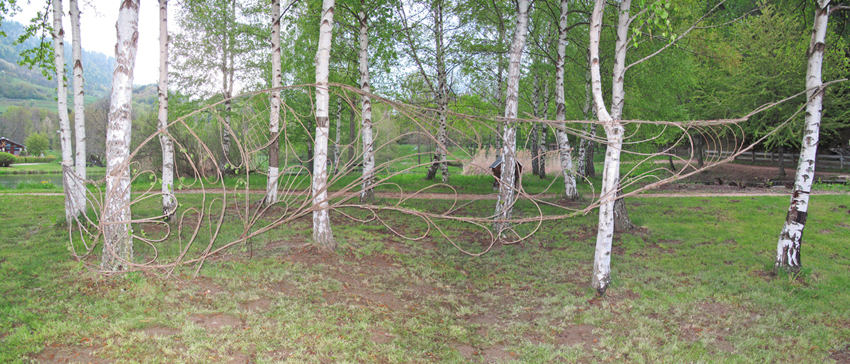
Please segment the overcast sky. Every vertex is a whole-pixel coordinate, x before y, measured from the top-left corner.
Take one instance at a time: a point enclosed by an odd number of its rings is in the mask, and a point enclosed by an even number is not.
[[[89,51],[99,52],[111,57],[115,57],[116,30],[115,26],[120,2],[112,0],[83,0],[79,2],[81,6],[81,34],[82,48]],[[140,5],[139,26],[139,39],[136,63],[134,71],[134,84],[139,85],[158,83],[159,63],[159,26],[158,21],[159,7],[157,1],[149,0],[142,0]],[[26,25],[39,9],[43,9],[47,0],[31,0],[31,5],[19,0],[23,12],[13,17],[14,20]],[[66,45],[70,46],[72,40],[70,22],[68,14],[68,1],[63,1],[65,40]],[[173,32],[176,28],[174,14],[176,4],[169,6],[169,32]],[[72,57],[69,53],[65,57]]]

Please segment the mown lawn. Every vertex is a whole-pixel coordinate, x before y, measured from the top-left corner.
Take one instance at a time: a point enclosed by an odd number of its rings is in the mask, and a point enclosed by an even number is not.
[[[787,197],[630,198],[630,215],[643,229],[615,236],[612,288],[601,298],[589,286],[595,234],[596,213],[544,223],[531,238],[515,245],[497,245],[480,257],[465,255],[435,232],[420,240],[402,239],[377,222],[357,223],[334,211],[334,234],[340,245],[335,253],[319,254],[306,246],[310,238],[310,216],[296,219],[197,265],[179,267],[171,278],[165,279],[165,270],[139,271],[106,278],[92,271],[101,251],[80,262],[69,257],[69,232],[61,223],[62,196],[20,196],[0,195],[2,226],[0,248],[0,362],[40,361],[201,363],[346,362],[382,363],[481,362],[786,363],[847,362],[850,350],[850,196],[812,196],[803,254],[804,273],[796,277],[771,273],[776,241],[788,204]],[[437,223],[461,248],[476,252],[484,251],[483,230],[449,221]],[[156,242],[159,263],[173,261],[191,234],[186,227],[197,221],[188,212],[182,232],[175,230],[166,242]],[[414,237],[427,229],[419,218],[390,212],[380,215],[388,225]],[[238,237],[243,226],[235,211],[228,210],[218,245]],[[161,224],[136,225],[136,233],[153,239],[166,234]],[[198,240],[189,255],[205,248],[214,232],[202,221]],[[492,201],[480,201],[463,207],[468,215],[492,213]],[[156,200],[134,205],[136,217],[156,213]],[[422,211],[441,211],[449,202],[409,202]],[[137,242],[137,259],[153,258],[153,248]],[[520,203],[517,215],[533,216],[532,206]],[[185,196],[179,212],[201,202]],[[364,212],[345,207],[341,212],[364,218]]]

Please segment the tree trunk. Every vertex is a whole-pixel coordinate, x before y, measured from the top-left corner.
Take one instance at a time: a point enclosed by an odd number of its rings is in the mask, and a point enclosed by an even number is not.
[[[779,159],[778,168],[779,176],[782,177],[786,177],[787,175],[784,165],[784,146],[779,146],[778,149]]]
[[[566,52],[568,7],[569,3],[568,0],[560,0],[560,7],[558,53],[556,64],[556,122],[562,123],[566,126],[564,122],[566,118],[566,110],[564,90],[564,68]],[[572,200],[577,200],[579,196],[576,186],[575,173],[572,161],[572,149],[569,143],[568,135],[565,131],[558,130],[557,135],[557,140],[559,145],[560,159],[563,170],[565,191],[565,198]]]
[[[593,124],[589,126],[590,139],[587,142],[585,164],[584,177],[591,178],[595,177],[595,172],[594,157],[597,145],[597,143],[593,140],[597,137],[598,124]]]
[[[438,86],[436,92],[436,99],[438,106],[439,126],[437,138],[437,153],[431,166],[426,176],[429,181],[435,177],[438,166],[442,173],[442,183],[448,183],[449,176],[447,160],[447,106],[448,102],[447,87],[447,78],[444,61],[443,20],[443,5],[442,1],[437,1],[434,5],[433,9],[434,15],[434,32]]]
[[[78,206],[76,199],[74,173],[74,161],[72,153],[72,146],[70,124],[67,108],[67,90],[65,80],[64,37],[64,30],[62,24],[62,18],[63,14],[61,0],[53,0],[53,30],[54,62],[57,84],[57,106],[59,118],[60,133],[59,134],[62,157],[63,180],[65,196],[65,220],[70,223],[77,216]]]
[[[69,0],[72,35],[73,79],[73,87],[75,137],[75,169],[76,175],[73,179],[72,189],[76,203],[76,208],[75,215],[85,214],[86,210],[86,182],[87,177],[86,170],[86,135],[84,103],[83,74],[83,66],[81,60],[81,49],[80,16],[77,0]]]
[[[592,161],[592,156],[588,162],[588,154],[588,153],[592,154],[593,143],[590,138],[591,129],[595,129],[595,124],[585,124],[584,130],[588,137],[586,138],[582,138],[579,142],[579,149],[577,159],[577,174],[587,177],[594,177],[587,174],[588,168],[588,163],[590,164],[590,169],[593,170]],[[590,120],[592,100],[591,89],[590,70],[588,69],[586,73],[585,86],[585,103],[582,111],[585,120]]]
[[[508,76],[505,113],[505,122],[503,130],[503,143],[502,154],[503,158],[499,196],[496,207],[495,224],[497,234],[501,236],[503,232],[510,227],[508,221],[511,217],[515,196],[517,192],[516,159],[516,131],[513,120],[517,117],[518,107],[520,68],[522,53],[526,39],[528,20],[528,12],[529,4],[528,0],[518,0],[518,11],[517,24],[511,50],[508,68]]]
[[[278,199],[279,155],[280,102],[281,100],[281,91],[278,89],[281,85],[281,56],[280,33],[280,0],[272,0],[271,18],[272,26],[271,40],[272,42],[272,87],[270,111],[270,122],[269,133],[271,140],[268,150],[269,158],[267,188],[264,202],[267,206],[276,203]]]
[[[627,211],[624,198],[619,197],[620,193],[618,190],[617,195],[618,197],[614,205],[614,229],[616,232],[620,232],[633,230],[636,226],[632,223],[629,217],[628,211]]]
[[[626,55],[629,40],[628,36],[628,32],[632,19],[630,19],[630,10],[631,0],[625,0],[620,3],[617,32],[617,38],[615,46],[615,57],[613,71],[611,118],[618,121],[622,119],[625,99],[624,79],[626,68]],[[630,230],[635,227],[629,220],[626,206],[622,198],[618,198],[614,211],[615,217],[615,228],[622,231]],[[619,160],[622,144],[616,146]],[[612,145],[609,143],[607,150],[610,150]],[[615,188],[619,191],[619,183]],[[620,143],[622,143],[622,136],[620,136]]]
[[[807,216],[809,201],[809,195],[814,178],[817,147],[819,140],[819,129],[821,120],[823,96],[822,73],[823,58],[829,11],[829,0],[821,0],[816,3],[816,9],[811,41],[808,51],[808,63],[806,79],[807,97],[809,101],[806,107],[805,123],[800,155],[796,172],[794,189],[785,223],[778,241],[775,267],[795,273],[801,270],[801,250],[802,238]]]
[[[313,129],[313,119],[309,118],[306,120],[308,121],[307,132],[308,132],[307,139],[307,146],[306,150],[307,156],[306,161],[307,159],[307,168],[309,173],[313,175],[314,169],[314,152],[315,144],[316,140],[312,139],[315,137],[313,135],[309,135],[309,131]]]
[[[598,232],[594,260],[592,286],[600,295],[604,294],[610,282],[610,263],[614,229],[615,203],[619,179],[620,153],[622,145],[624,130],[619,120],[612,118],[606,109],[602,95],[599,52],[599,45],[601,33],[603,12],[605,0],[597,0],[591,18],[589,37],[590,41],[590,62],[593,98],[599,121],[603,123],[607,135],[608,147],[606,153],[600,197]],[[630,0],[624,0],[627,10]]]
[[[341,133],[342,113],[342,97],[337,97],[337,108],[336,112],[337,120],[335,134],[334,149],[333,166],[333,171],[334,175],[338,174],[339,170],[340,162]]]
[[[168,122],[168,41],[167,18],[167,4],[168,0],[159,0],[160,30],[160,69],[158,91],[159,108],[158,111],[158,126],[160,130],[159,138],[161,146],[162,156],[162,184],[161,188],[162,198],[162,206],[163,214],[167,219],[171,219],[177,208],[177,203],[174,194],[174,185],[173,181],[174,169],[174,152],[173,143],[170,135],[167,130]]]
[[[535,122],[532,127],[530,134],[531,159],[532,163],[532,174],[538,176],[539,176],[539,123]],[[533,80],[532,105],[534,118],[539,120],[540,110],[540,89],[539,74],[535,74]]]
[[[541,135],[539,141],[539,150],[538,152],[540,156],[539,161],[539,171],[538,176],[542,179],[546,179],[546,160],[548,149],[547,144],[549,124],[544,123],[540,125]],[[548,120],[549,101],[550,101],[549,94],[549,83],[544,81],[543,92],[545,96],[543,100],[542,111],[542,117],[544,120]],[[546,77],[548,80],[548,71]]]
[[[354,167],[353,166],[354,160],[356,155],[355,144],[356,137],[357,135],[356,131],[355,114],[354,109],[349,108],[349,124],[348,147],[348,152],[347,165]]]
[[[696,135],[693,139],[696,157],[697,157],[698,167],[701,168],[704,166],[704,143],[702,135]]]
[[[313,202],[313,243],[321,250],[333,250],[337,246],[332,234],[329,216],[329,203],[327,195],[327,168],[326,164],[329,126],[329,91],[328,87],[329,69],[329,60],[333,25],[334,5],[334,0],[323,0],[323,7],[320,25],[320,33],[316,58],[316,114],[315,157],[313,161],[312,190]]]
[[[133,259],[133,242],[130,224],[131,216],[131,198],[129,156],[132,127],[132,108],[133,72],[135,63],[138,33],[139,0],[127,0],[121,2],[117,24],[116,66],[113,72],[112,90],[107,129],[106,150],[107,159],[105,211],[101,215],[104,221],[104,240],[101,267],[105,271],[115,271],[128,270]]]
[[[361,9],[358,15],[360,28],[360,49],[359,60],[360,82],[361,89],[364,93],[361,99],[362,124],[361,128],[363,148],[363,170],[360,202],[366,204],[371,204],[374,200],[374,191],[372,187],[374,176],[373,176],[375,164],[373,149],[372,122],[372,115],[371,100],[369,95],[370,89],[370,82],[368,64],[368,22],[365,7],[364,0],[360,0]]]
[[[677,170],[673,161],[672,155],[668,155],[668,160],[670,168],[671,173],[675,173],[676,171]]]

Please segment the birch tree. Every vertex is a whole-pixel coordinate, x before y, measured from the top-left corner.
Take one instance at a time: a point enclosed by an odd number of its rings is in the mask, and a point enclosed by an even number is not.
[[[249,7],[257,4],[240,2],[235,0],[188,0],[181,3],[182,7],[178,23],[181,31],[173,35],[173,50],[170,54],[174,71],[174,79],[181,88],[203,96],[218,94],[225,100],[220,145],[222,152],[217,166],[222,173],[230,173],[238,161],[230,161],[232,105],[231,99],[238,74],[242,82],[249,83],[251,78],[259,78],[259,69],[251,66],[261,63],[257,60],[257,49],[264,48],[268,44],[265,29],[258,28],[256,23],[250,23],[254,9]]]
[[[83,67],[81,55],[80,12],[78,6],[77,0],[69,0],[69,12],[72,30],[73,87],[75,139],[75,171],[76,175],[72,180],[71,186],[76,204],[75,215],[84,214],[86,210],[86,189],[85,185],[86,175],[86,134],[84,104],[84,88]]]
[[[431,180],[435,178],[438,169],[442,170],[442,183],[448,183],[449,175],[447,160],[447,137],[446,133],[447,127],[448,89],[447,75],[445,63],[446,53],[446,47],[444,25],[445,21],[444,6],[444,0],[436,0],[430,4],[429,14],[431,18],[434,47],[434,69],[436,73],[436,86],[425,67],[425,63],[419,54],[423,50],[418,39],[414,39],[415,26],[409,24],[404,4],[397,4],[397,9],[405,29],[401,35],[408,54],[412,59],[429,90],[434,95],[438,113],[437,149],[432,162],[426,174],[426,179]],[[429,21],[422,19],[413,19],[414,23]]]
[[[65,187],[65,219],[70,223],[77,215],[76,189],[73,175],[74,165],[72,150],[70,123],[67,108],[67,89],[65,81],[64,36],[62,21],[63,14],[61,0],[53,0],[53,30],[52,34],[54,51],[54,64],[56,73],[57,89],[57,105],[60,131],[59,136],[62,155],[63,177]]]
[[[282,80],[281,67],[280,18],[281,20],[280,7],[280,0],[272,0],[271,18],[272,30],[271,36],[272,50],[272,87],[270,111],[270,122],[269,133],[271,140],[269,147],[268,177],[266,195],[264,200],[266,205],[270,205],[276,203],[278,199],[279,155],[280,155],[279,146],[280,111],[281,92],[279,89]]]
[[[623,115],[623,111],[625,100],[625,91],[624,86],[626,66],[626,55],[629,44],[629,28],[632,22],[635,18],[630,17],[631,0],[625,0],[620,2],[615,48],[613,72],[611,109],[610,116],[615,120],[621,120]],[[618,231],[630,230],[635,227],[631,222],[628,216],[628,212],[623,198],[619,198],[615,201],[614,210],[614,228]],[[614,193],[618,194],[619,184],[614,189]]]
[[[106,146],[106,156],[107,160],[105,210],[101,216],[105,224],[101,268],[105,271],[116,271],[127,270],[133,259],[133,242],[130,224],[131,216],[131,195],[129,161],[129,152],[132,128],[132,105],[133,73],[137,48],[138,32],[139,0],[126,0],[121,2],[117,23],[116,64],[113,74],[112,92],[108,120]]]
[[[168,0],[159,0],[159,36],[160,54],[158,94],[159,107],[158,112],[158,126],[160,130],[159,139],[161,145],[162,157],[162,187],[161,185],[163,215],[170,219],[173,215],[176,209],[176,201],[174,197],[174,184],[173,180],[174,168],[174,154],[173,143],[170,135],[167,131],[168,121],[168,42],[167,15],[167,6]]]
[[[513,119],[517,118],[519,95],[519,81],[522,52],[525,44],[527,31],[529,5],[528,0],[520,0],[518,4],[518,11],[517,24],[511,49],[508,68],[508,76],[505,114],[505,123],[503,128],[502,167],[499,196],[496,207],[496,229],[499,236],[510,225],[506,222],[511,218],[512,209],[517,191],[515,181],[516,173],[516,130]]]
[[[329,128],[329,91],[328,87],[330,51],[331,47],[334,9],[334,0],[323,0],[318,47],[316,58],[316,122],[312,181],[313,211],[313,241],[317,248],[324,250],[333,250],[336,245],[332,233],[329,216],[329,204],[327,196],[327,181],[328,175],[326,166]]]
[[[598,117],[606,132],[608,145],[606,152],[600,196],[600,201],[598,231],[594,257],[592,286],[600,295],[604,294],[610,283],[610,264],[614,226],[614,208],[619,180],[620,155],[623,140],[624,128],[618,119],[612,118],[605,106],[605,102],[603,98],[600,69],[599,46],[600,41],[605,0],[597,0],[591,15],[589,38],[591,85],[594,104]]]
[[[808,212],[809,196],[814,178],[817,149],[819,138],[824,91],[822,80],[822,72],[828,16],[830,12],[829,6],[830,0],[818,0],[816,4],[815,14],[810,44],[807,51],[808,61],[806,76],[807,101],[805,117],[805,125],[792,196],[785,223],[779,237],[775,265],[776,269],[782,269],[795,273],[799,272],[802,266],[801,259],[801,251],[802,239]]]
[[[437,86],[435,90],[436,99],[439,117],[439,122],[437,138],[437,154],[434,161],[440,163],[432,163],[426,176],[429,181],[435,177],[438,166],[442,173],[442,183],[448,183],[449,176],[447,160],[447,114],[448,100],[447,77],[445,63],[445,51],[443,25],[444,25],[443,0],[436,0],[432,8],[434,23],[434,36],[436,56],[435,60],[436,64],[436,70]]]
[[[375,164],[372,129],[372,106],[370,96],[370,80],[369,75],[368,52],[369,37],[368,36],[368,20],[364,2],[360,0],[360,10],[358,14],[359,26],[359,39],[360,43],[359,54],[359,63],[360,87],[363,92],[361,99],[361,106],[362,124],[361,129],[363,148],[363,170],[361,191],[360,198],[360,203],[371,203],[374,199],[374,191],[372,187],[374,176],[373,176]],[[448,175],[444,175],[445,180]]]
[[[556,62],[556,122],[563,123],[566,119],[566,108],[564,90],[564,78],[566,50],[567,34],[568,27],[567,20],[569,9],[569,5],[568,0],[560,0],[560,14],[558,26],[559,31],[558,46],[558,52]],[[579,195],[576,187],[575,174],[572,162],[571,147],[569,143],[568,134],[559,128],[556,135],[559,147],[559,154],[564,176],[565,196],[569,199],[573,200],[578,199]]]

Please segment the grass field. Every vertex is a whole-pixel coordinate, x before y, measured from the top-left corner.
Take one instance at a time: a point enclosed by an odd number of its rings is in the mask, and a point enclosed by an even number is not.
[[[69,257],[68,232],[61,224],[62,196],[20,196],[0,195],[0,206],[28,206],[0,211],[4,225],[0,237],[0,362],[57,362],[70,359],[82,362],[239,363],[319,363],[544,362],[723,363],[846,362],[850,357],[850,294],[850,196],[812,196],[803,255],[804,272],[797,277],[771,273],[777,236],[787,208],[787,197],[637,198],[630,203],[630,215],[643,229],[615,237],[612,286],[605,297],[598,297],[589,286],[595,231],[596,214],[545,223],[531,239],[515,245],[498,245],[480,257],[467,256],[434,234],[417,241],[402,239],[375,223],[356,223],[333,211],[334,234],[340,245],[335,253],[321,254],[304,247],[310,238],[310,217],[296,219],[206,261],[192,280],[197,265],[179,267],[171,278],[163,279],[163,270],[139,271],[106,278],[90,270],[100,253],[79,262]],[[466,249],[483,250],[476,229],[446,221],[443,229]],[[186,230],[156,244],[160,262],[172,261],[185,244]],[[387,212],[385,222],[412,234],[425,228],[415,217]],[[220,242],[239,236],[242,230],[240,219],[225,219]],[[135,231],[152,239],[165,234],[161,225],[136,225]],[[138,217],[156,212],[156,202],[134,204]],[[136,242],[136,255],[139,260],[153,256],[152,247]],[[410,207],[439,212],[441,202],[421,201]],[[203,226],[196,249],[204,249],[212,231]],[[471,212],[492,210],[491,202],[484,201],[467,206]],[[186,196],[181,209],[201,202]],[[529,207],[518,205],[518,214]]]

